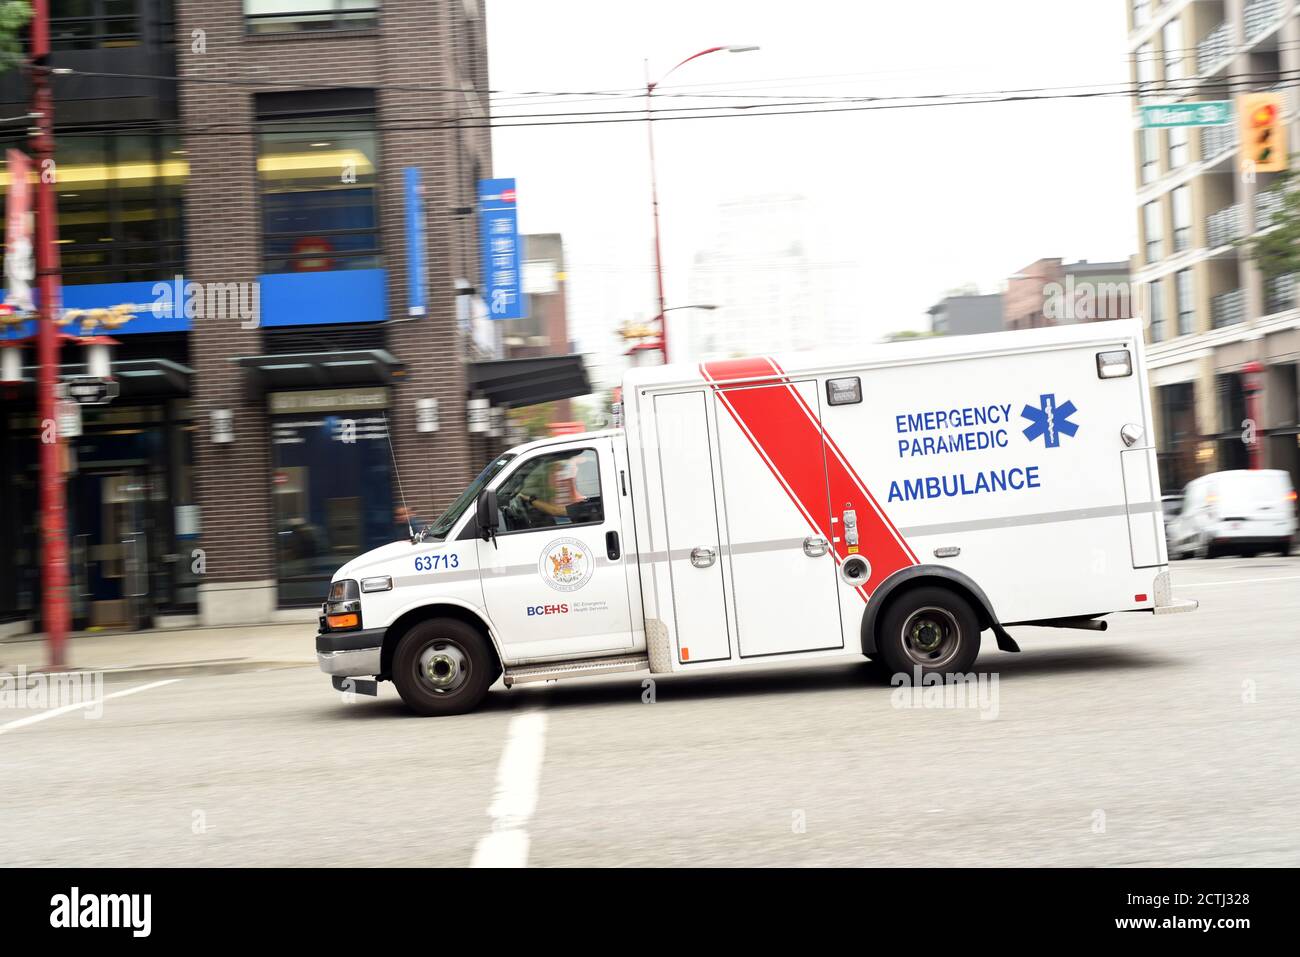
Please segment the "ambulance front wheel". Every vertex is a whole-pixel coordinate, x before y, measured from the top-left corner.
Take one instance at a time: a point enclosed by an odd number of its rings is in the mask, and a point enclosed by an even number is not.
[[[977,615],[967,600],[947,588],[936,586],[922,586],[906,592],[893,601],[885,611],[877,639],[877,656],[891,674],[903,673],[911,675],[919,668],[922,673],[952,674],[969,672],[974,664],[980,648],[980,628]]]
[[[496,658],[486,638],[477,630],[464,622],[453,619],[434,619],[416,623],[399,642],[393,658],[392,679],[404,703],[423,717],[468,713],[481,703],[500,671]]]

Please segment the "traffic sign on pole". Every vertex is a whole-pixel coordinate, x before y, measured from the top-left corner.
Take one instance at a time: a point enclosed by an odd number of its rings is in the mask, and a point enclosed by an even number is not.
[[[1217,126],[1229,124],[1232,120],[1232,107],[1230,101],[1204,101],[1189,103],[1158,105],[1144,105],[1140,107],[1141,124],[1144,129],[1155,129],[1173,127]]]
[[[81,376],[67,379],[64,384],[68,398],[83,405],[95,405],[106,404],[118,396],[120,389],[119,383],[115,380],[96,377]]]

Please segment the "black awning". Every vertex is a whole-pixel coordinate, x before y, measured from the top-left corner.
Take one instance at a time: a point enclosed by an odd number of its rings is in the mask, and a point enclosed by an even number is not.
[[[190,383],[193,372],[191,368],[166,359],[118,360],[112,363],[113,376],[120,382],[120,396],[131,396],[158,395],[187,396],[191,393]]]
[[[242,357],[232,360],[249,371],[263,391],[338,386],[389,384],[395,375],[400,375],[404,367],[391,353],[381,349],[312,353],[282,354]]]
[[[190,383],[193,372],[192,368],[167,359],[113,360],[110,372],[119,385],[119,398],[135,398],[188,396],[191,391]],[[88,375],[88,369],[85,363],[60,363],[59,368],[59,380]],[[24,378],[17,388],[20,396],[34,395],[37,367],[29,366],[24,368]]]
[[[592,388],[581,354],[473,362],[467,365],[467,384],[470,392],[488,399],[494,407],[518,407],[591,394]]]

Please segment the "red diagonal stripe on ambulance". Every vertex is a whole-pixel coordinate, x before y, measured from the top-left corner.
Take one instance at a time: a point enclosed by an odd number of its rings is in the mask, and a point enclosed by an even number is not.
[[[834,546],[835,559],[841,563],[849,554],[836,525],[829,528],[826,501],[828,485],[832,509],[838,513],[851,506],[858,514],[860,552],[871,564],[871,575],[865,586],[857,590],[865,598],[895,571],[916,563],[915,557],[879,507],[836,444],[827,434],[824,460],[807,454],[807,448],[820,446],[824,431],[803,399],[771,360],[757,358],[705,363],[700,367],[731,414],[815,530],[829,541],[841,538]],[[781,384],[765,388],[717,388],[722,383],[781,376]]]
[[[889,518],[872,493],[828,431],[823,428],[822,433],[834,459],[850,476],[854,485],[861,495],[865,496],[877,518],[886,526],[909,560],[899,568],[919,563],[915,554]],[[792,390],[795,397],[811,418],[817,419],[798,390]],[[782,381],[790,382],[781,366],[773,359],[768,359],[775,371],[782,376]],[[832,483],[832,504],[837,501]]]

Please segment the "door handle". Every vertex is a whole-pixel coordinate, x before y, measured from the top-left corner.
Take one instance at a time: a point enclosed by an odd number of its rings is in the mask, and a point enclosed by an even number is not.
[[[617,531],[608,531],[605,536],[607,556],[610,561],[617,561],[621,555],[619,537]]]
[[[715,550],[707,547],[696,547],[691,550],[690,555],[690,560],[692,565],[697,568],[707,568],[712,566],[716,558],[716,554]]]
[[[824,538],[816,536],[809,536],[804,539],[802,547],[804,554],[810,557],[820,557],[826,554],[829,547],[828,541]]]

